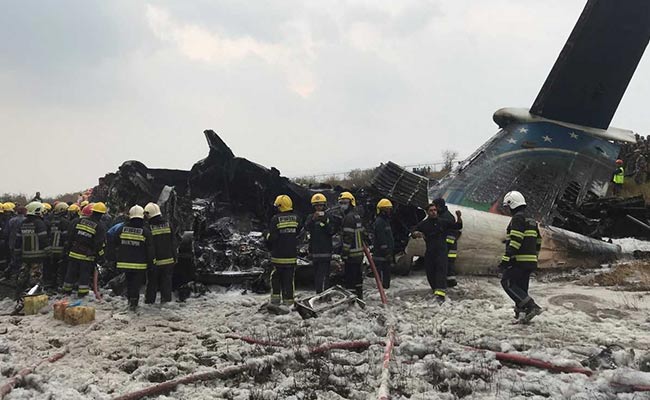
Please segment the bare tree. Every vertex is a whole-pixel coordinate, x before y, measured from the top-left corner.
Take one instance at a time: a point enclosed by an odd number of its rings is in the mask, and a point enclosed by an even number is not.
[[[442,152],[442,155],[444,164],[443,169],[446,170],[451,170],[453,166],[453,162],[458,156],[458,152],[454,150],[451,150],[447,149]]]

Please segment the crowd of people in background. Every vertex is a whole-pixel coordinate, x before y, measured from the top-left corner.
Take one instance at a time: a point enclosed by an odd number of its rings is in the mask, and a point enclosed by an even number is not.
[[[633,177],[634,182],[638,185],[646,183],[648,174],[648,165],[647,161],[650,156],[650,135],[644,137],[636,134],[636,143],[627,143],[622,145],[619,158],[622,162],[625,172],[625,176]]]

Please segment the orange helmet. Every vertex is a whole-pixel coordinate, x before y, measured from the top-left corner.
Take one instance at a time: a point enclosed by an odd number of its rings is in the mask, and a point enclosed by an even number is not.
[[[623,160],[619,159],[616,160],[616,165],[621,165],[623,164]]]

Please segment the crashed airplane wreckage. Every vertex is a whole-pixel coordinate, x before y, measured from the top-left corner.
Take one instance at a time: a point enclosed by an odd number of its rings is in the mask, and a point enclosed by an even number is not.
[[[526,196],[529,211],[546,226],[541,232],[544,238],[539,267],[592,265],[617,257],[620,252],[620,247],[549,225],[555,222],[566,220],[567,208],[574,208],[606,195],[614,163],[620,151],[619,143],[636,141],[633,132],[609,126],[617,108],[650,39],[650,2],[639,0],[620,2],[609,0],[591,0],[587,4],[530,110],[507,108],[496,111],[493,119],[501,129],[454,171],[430,189],[429,197],[444,197],[453,208],[463,209],[465,226],[458,251],[465,256],[456,260],[459,271],[480,272],[494,265],[493,253],[499,248],[508,219],[500,214],[500,203],[505,193],[516,189]],[[647,219],[636,223],[647,224]]]
[[[495,112],[493,119],[501,129],[489,140],[442,180],[429,188],[428,197],[421,194],[427,182],[391,163],[384,164],[370,183],[375,190],[402,206],[423,208],[430,199],[441,197],[445,199],[451,211],[462,210],[464,225],[462,237],[458,242],[457,269],[465,273],[491,273],[497,265],[502,251],[509,218],[501,214],[501,200],[508,191],[517,190],[526,196],[529,211],[542,223],[543,246],[539,259],[541,268],[595,266],[621,256],[621,247],[599,240],[603,236],[615,237],[636,235],[647,239],[650,233],[649,214],[642,198],[622,201],[604,197],[607,192],[614,164],[620,151],[620,143],[636,141],[633,132],[608,126],[650,39],[650,2],[638,0],[623,3],[610,0],[591,0],[587,4],[531,109],[504,108]],[[397,262],[399,269],[410,263],[411,256]],[[620,225],[621,218],[629,223],[625,228]]]
[[[444,178],[429,188],[427,180],[388,162],[379,168],[369,187],[354,191],[361,209],[374,209],[374,202],[384,196],[396,202],[392,224],[398,250],[419,247],[409,245],[409,231],[424,215],[421,209],[433,198],[444,197],[452,211],[463,210],[464,229],[459,244],[458,270],[467,273],[490,273],[497,265],[502,252],[508,218],[500,213],[499,203],[507,191],[518,190],[525,195],[531,212],[542,223],[543,247],[540,257],[540,268],[594,266],[621,256],[620,247],[589,236],[617,235],[627,230],[619,228],[603,229],[600,222],[618,215],[614,212],[594,215],[593,208],[616,200],[605,200],[612,169],[620,149],[619,143],[635,141],[633,132],[608,126],[650,39],[650,2],[643,0],[589,0],[531,109],[498,109],[493,118],[501,130]],[[214,131],[204,131],[210,150],[208,157],[196,163],[190,171],[151,170],[134,161],[125,163],[111,181],[110,205],[118,208],[137,202],[168,200],[167,215],[172,215],[178,230],[186,231],[181,248],[190,250],[180,257],[191,262],[193,272],[180,280],[199,279],[206,282],[236,281],[262,275],[270,259],[263,245],[262,234],[273,212],[271,204],[277,194],[287,194],[293,198],[296,211],[304,215],[310,211],[309,199],[314,190],[293,183],[273,168],[269,169],[234,155]],[[636,213],[626,213],[625,217],[647,237],[648,216],[646,207],[635,207]],[[339,190],[321,187],[318,191],[323,192],[333,206]],[[401,257],[397,267],[408,271],[413,256]],[[373,213],[366,213],[364,220],[369,223]],[[308,260],[301,258],[298,265],[309,265]],[[625,210],[620,204],[607,210]],[[336,206],[330,212],[336,217]]]

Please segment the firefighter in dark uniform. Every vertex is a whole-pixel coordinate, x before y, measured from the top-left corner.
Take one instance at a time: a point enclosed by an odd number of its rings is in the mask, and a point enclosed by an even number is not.
[[[144,225],[144,209],[138,205],[134,205],[129,211],[129,220],[119,230],[114,238],[116,251],[116,265],[119,271],[125,273],[127,286],[127,294],[130,311],[136,311],[139,303],[140,291],[146,277],[146,272],[148,268],[153,268],[155,252],[151,231]]]
[[[457,222],[451,223],[449,220],[440,218],[436,204],[431,203],[427,208],[427,217],[416,226],[413,237],[424,237],[426,244],[426,250],[424,262],[428,281],[436,300],[440,304],[446,300],[447,278],[447,245],[446,240],[448,232],[453,229],[462,229],[462,225],[461,212],[456,210]]]
[[[387,290],[390,286],[391,275],[390,270],[394,262],[394,240],[390,221],[390,217],[393,206],[389,199],[381,199],[378,203],[376,209],[377,217],[373,225],[374,242],[373,253],[373,259],[381,278],[383,288]]]
[[[316,293],[321,293],[329,287],[329,277],[332,254],[332,237],[334,233],[334,225],[327,214],[326,210],[327,204],[327,199],[322,193],[315,193],[311,199],[311,203],[314,208],[314,212],[307,216],[304,225],[304,229],[309,232],[309,247],[313,265],[314,265],[314,280]]]
[[[43,262],[48,255],[50,250],[50,245],[47,232],[47,227],[42,219],[43,207],[42,203],[38,202],[30,202],[26,207],[26,216],[17,229],[14,249],[15,249],[16,260],[19,261],[21,266],[16,284],[16,299],[18,302],[16,313],[22,309],[22,297],[25,291],[37,284],[41,285]]]
[[[143,210],[146,218],[152,235],[155,255],[153,267],[149,268],[147,272],[147,282],[145,298],[145,303],[150,304],[155,303],[158,291],[161,293],[161,304],[172,301],[172,280],[173,272],[177,259],[177,251],[170,224],[162,217],[160,207],[154,203],[148,203]]]
[[[447,245],[447,287],[454,287],[457,285],[455,263],[458,253],[457,249],[458,247],[457,242],[461,234],[461,230],[452,228],[447,232],[445,240]],[[444,199],[440,198],[433,200],[434,205],[435,204],[438,210],[439,218],[447,220],[452,227],[456,222],[456,220],[449,210]]]
[[[44,266],[44,272],[43,272],[45,288],[53,290],[62,284],[65,276],[65,265],[67,262],[65,254],[65,247],[67,243],[70,230],[70,222],[67,218],[67,213],[68,205],[63,202],[59,202],[54,208],[54,210],[47,222],[48,234],[50,239],[51,247],[50,256]]]
[[[353,289],[359,299],[363,300],[363,283],[362,264],[364,256],[363,248],[365,236],[365,232],[360,215],[356,212],[356,200],[350,192],[342,192],[337,200],[344,215],[341,224],[342,258],[344,262],[344,277],[346,289]]]
[[[101,221],[102,216],[106,213],[107,209],[104,203],[95,203],[90,210],[90,215],[81,217],[74,219],[70,225],[68,244],[66,248],[68,263],[63,285],[63,293],[67,294],[71,294],[75,283],[77,283],[77,297],[85,297],[90,291],[90,284],[97,262],[102,260],[104,256],[104,252],[106,233],[106,228]]]
[[[528,294],[530,274],[537,269],[537,258],[542,241],[537,222],[527,215],[525,198],[520,192],[512,191],[504,195],[503,206],[513,216],[507,228],[506,249],[499,268],[503,273],[501,283],[508,296],[515,302],[515,316],[518,320],[521,313],[525,314],[518,322],[527,323],[543,311]]]
[[[270,222],[269,232],[267,236],[267,244],[271,251],[271,260],[273,267],[271,274],[271,285],[272,291],[270,303],[276,306],[282,304],[289,306],[294,304],[294,278],[297,261],[297,238],[300,227],[300,223],[298,217],[293,211],[293,204],[291,198],[286,195],[278,195],[274,202],[274,206],[279,212],[273,216]]]

